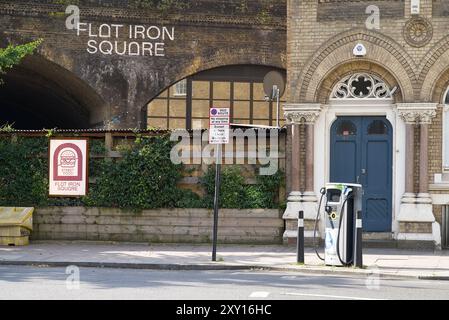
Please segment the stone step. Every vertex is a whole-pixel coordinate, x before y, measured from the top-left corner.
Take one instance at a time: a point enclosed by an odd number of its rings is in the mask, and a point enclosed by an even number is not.
[[[373,239],[365,240],[364,238],[363,243],[363,248],[380,248],[384,249],[397,248],[398,246],[398,244],[396,240],[391,239],[389,240]]]
[[[393,240],[393,233],[389,232],[364,232],[363,235],[363,240]]]

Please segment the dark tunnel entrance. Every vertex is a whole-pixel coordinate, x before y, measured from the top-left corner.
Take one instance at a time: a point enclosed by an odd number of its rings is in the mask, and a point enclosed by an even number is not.
[[[15,129],[49,129],[53,128],[66,129],[81,129],[98,127],[95,117],[102,119],[102,108],[98,105],[103,105],[98,97],[79,80],[68,71],[42,58],[33,56],[26,59],[19,65],[10,70],[6,74],[1,76],[4,82],[0,87],[0,127],[9,124]],[[97,106],[97,110],[91,111]]]

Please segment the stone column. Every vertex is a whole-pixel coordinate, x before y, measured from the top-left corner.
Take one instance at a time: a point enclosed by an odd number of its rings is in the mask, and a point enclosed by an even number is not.
[[[402,203],[414,203],[416,199],[416,194],[414,188],[414,180],[415,164],[414,160],[415,150],[415,126],[417,121],[418,115],[415,111],[411,111],[407,109],[399,112],[406,125],[406,129],[405,136],[406,134],[405,157],[405,192],[402,198]]]
[[[428,152],[429,126],[432,122],[432,118],[436,116],[436,112],[434,110],[430,111],[423,112],[419,113],[420,135],[420,157],[419,166],[419,187],[418,202],[423,203],[432,203],[431,198],[429,192],[429,178],[428,167],[429,161]]]
[[[314,192],[314,124],[309,122],[306,126],[306,171],[305,169],[306,174],[306,178],[305,191],[308,192]]]
[[[292,137],[291,160],[292,158],[291,169],[291,191],[287,199],[287,207],[283,217],[286,221],[286,230],[284,238],[288,243],[296,242],[297,232],[296,224],[299,211],[304,211],[304,220],[313,220],[316,214],[317,200],[314,190],[314,162],[314,124],[320,113],[321,109],[321,105],[317,104],[286,104],[284,107],[284,114],[288,123],[291,127]],[[302,125],[306,124],[306,139],[305,143],[306,149],[306,163],[300,163],[300,148],[302,141],[300,141],[299,134]],[[306,192],[302,193],[300,189],[300,178],[299,174],[301,166],[305,166],[306,172]],[[305,236],[310,237],[309,233],[306,228]]]
[[[397,226],[397,239],[400,245],[412,241],[419,241],[413,245],[433,245],[437,248],[441,242],[441,237],[438,224],[435,220],[433,212],[432,200],[429,193],[428,164],[428,153],[429,125],[436,114],[436,104],[426,103],[402,103],[397,105],[397,109],[400,115],[406,124],[405,172],[405,192],[401,202],[399,215],[396,220]],[[414,127],[417,122],[420,126],[419,153],[419,193],[414,194],[414,170],[418,168],[414,167],[414,151],[415,143],[419,142],[414,140]]]
[[[428,197],[428,154],[427,150],[428,130],[428,124],[431,120],[432,111],[427,111],[425,108],[419,108],[420,105],[416,104],[401,104],[398,108],[399,114],[405,122],[406,126],[406,130],[405,135],[406,139],[405,152],[405,192],[402,199],[402,203],[415,203],[417,199],[417,196],[414,189],[414,181],[415,165],[414,161],[415,147],[415,127],[416,123],[419,123],[421,127],[420,146],[419,189],[420,195]],[[423,123],[422,120],[428,112],[431,112]]]
[[[314,138],[315,122],[317,119],[318,115],[311,112],[305,115],[306,138],[305,146],[306,151],[305,166],[305,191],[303,195],[303,200],[305,208],[305,212],[307,211],[312,215],[314,214],[317,201],[318,200],[314,189],[315,185],[314,184],[314,145],[315,141]]]
[[[291,130],[291,144],[292,142],[291,150],[292,154],[291,155],[291,187],[292,193],[299,193],[296,195],[301,196],[300,192],[300,174],[299,176],[300,169],[300,129],[301,129],[299,124],[293,124],[290,126]]]
[[[414,129],[415,123],[406,123],[406,154],[405,159],[406,163],[405,172],[405,195],[410,196],[414,196]]]
[[[428,194],[428,186],[429,182],[428,175],[428,123],[420,123],[420,155],[419,160],[420,158],[419,179],[419,195],[423,195]]]
[[[298,214],[301,209],[302,193],[300,189],[300,155],[301,145],[300,132],[301,128],[300,121],[296,119],[292,116],[289,121],[289,128],[291,131],[291,150],[290,148],[291,155],[290,172],[291,190],[287,198],[287,206],[282,219],[286,220],[286,229],[283,237],[285,243],[290,244],[296,243],[297,235],[297,224]]]

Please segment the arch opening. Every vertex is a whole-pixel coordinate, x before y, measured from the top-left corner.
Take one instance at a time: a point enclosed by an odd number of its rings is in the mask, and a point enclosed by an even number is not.
[[[149,127],[165,129],[204,129],[208,127],[209,109],[213,107],[225,107],[231,109],[231,122],[238,124],[253,124],[270,126],[275,124],[276,110],[275,102],[266,101],[263,86],[264,77],[269,72],[275,70],[285,74],[285,70],[274,67],[258,65],[230,65],[211,69],[194,74],[186,78],[179,80],[165,89],[147,105],[147,122]],[[287,96],[284,92],[283,99]]]
[[[69,71],[39,56],[35,55],[27,58],[20,64],[2,75],[5,84],[0,85],[0,126],[7,124],[12,125],[14,129],[27,129],[38,130],[46,128],[73,129],[81,129],[97,127],[105,115],[105,104],[92,89]]]

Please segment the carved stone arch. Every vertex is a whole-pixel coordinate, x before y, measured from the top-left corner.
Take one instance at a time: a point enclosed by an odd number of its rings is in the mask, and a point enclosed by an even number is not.
[[[404,102],[402,89],[400,84],[390,71],[376,63],[367,61],[356,60],[341,64],[324,76],[324,80],[318,85],[315,101],[324,104],[328,103],[331,96],[332,91],[338,83],[347,77],[359,73],[365,73],[381,79],[392,90],[396,88],[393,94],[393,98],[395,102]]]
[[[444,97],[446,92],[449,87],[449,68],[448,68],[442,72],[438,77],[435,82],[430,92],[426,93],[421,93],[423,98],[425,94],[426,95],[430,94],[431,96],[426,100],[424,101],[438,103],[443,103],[445,97]]]
[[[323,87],[323,80],[335,70],[344,65],[350,66],[354,63],[362,65],[377,65],[381,67],[387,73],[393,76],[401,89],[402,95],[401,100],[404,101],[408,100],[413,101],[415,97],[416,77],[413,70],[416,68],[411,57],[392,39],[380,34],[373,32],[359,29],[345,32],[337,36],[335,40],[331,40],[327,42],[328,44],[320,48],[314,56],[308,61],[300,78],[299,83],[299,91],[293,92],[293,99],[306,102],[318,102],[321,95],[317,88]],[[367,49],[367,55],[362,58],[357,58],[353,56],[353,49],[358,42],[363,43]],[[354,71],[354,69],[346,72]]]
[[[423,65],[421,66],[418,80],[421,85],[420,99],[425,102],[433,102],[440,103],[449,84],[449,68],[447,64],[449,60],[449,36],[445,37],[445,38],[432,48],[428,52],[423,60]]]

